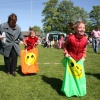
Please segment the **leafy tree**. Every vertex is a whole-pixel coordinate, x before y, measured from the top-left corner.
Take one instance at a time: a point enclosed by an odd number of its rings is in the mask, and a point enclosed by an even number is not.
[[[37,32],[41,32],[42,31],[40,27],[36,26],[34,26],[33,29]]]
[[[65,0],[63,0],[63,1],[59,3],[58,8],[57,12],[58,10],[58,17],[59,25],[58,23],[59,26],[58,27],[60,31],[62,31],[67,32],[68,28],[68,23],[72,21],[73,21],[73,15],[74,9],[73,11],[74,5],[73,7],[73,2]]]
[[[87,17],[88,19],[87,13],[84,9],[77,6],[75,7],[73,2],[65,0],[64,0],[61,2],[60,3],[58,7],[59,16],[58,19],[60,23],[59,24],[59,29],[61,29],[63,31],[68,33],[72,31],[69,29],[69,27],[68,23],[73,22],[74,23],[79,20],[82,20],[86,22]],[[63,28],[64,29],[61,28],[62,26]]]
[[[70,1],[66,0],[62,0],[58,5],[58,0],[49,0],[48,2],[44,3],[45,5],[44,10],[42,12],[43,17],[44,15],[44,19],[42,20],[44,28],[45,33],[46,32],[53,31],[57,30],[55,31],[61,31],[69,33],[70,29],[69,31],[69,27],[68,23],[71,22],[75,23],[77,20],[81,20],[86,21],[87,17],[87,12],[82,8],[78,7],[74,7],[74,3]]]
[[[85,8],[81,8],[77,6],[75,7],[74,8],[74,22],[79,21],[77,20],[81,20],[85,22],[86,22],[86,21],[88,17],[88,13],[83,9]]]
[[[100,6],[93,6],[93,9],[90,13],[90,19],[92,20],[93,24],[93,26],[97,25],[100,26]]]
[[[45,6],[43,12],[42,10],[42,15],[46,17],[42,20],[43,24],[43,27],[45,32],[48,32],[52,30],[53,31],[54,30],[53,23],[54,25],[54,21],[56,18],[57,10],[57,6],[56,8],[58,1],[59,0],[49,0],[49,1],[44,3]]]
[[[93,29],[92,25],[92,21],[88,20],[87,19],[86,26],[86,33],[89,35],[87,36],[91,36],[91,33]]]

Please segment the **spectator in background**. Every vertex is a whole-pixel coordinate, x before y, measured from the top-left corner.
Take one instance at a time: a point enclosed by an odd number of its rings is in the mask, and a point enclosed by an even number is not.
[[[63,36],[60,36],[60,38],[58,42],[58,48],[61,49],[63,48],[64,38]]]
[[[93,38],[89,37],[88,41],[91,46],[92,44],[92,39]]]
[[[52,47],[53,35],[51,34],[49,34],[48,39],[48,46],[51,48]]]
[[[100,35],[99,27],[95,27],[95,28],[91,33],[92,41],[93,49],[95,53],[98,53],[98,48]]]
[[[84,35],[88,40],[88,34],[86,33],[84,33]]]

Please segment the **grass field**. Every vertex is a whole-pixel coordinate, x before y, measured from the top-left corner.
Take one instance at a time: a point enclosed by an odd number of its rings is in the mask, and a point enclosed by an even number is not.
[[[96,54],[94,53],[92,47],[90,46],[88,47],[87,56],[85,63],[85,67],[87,86],[87,94],[83,97],[71,97],[69,98],[64,95],[61,91],[61,89],[63,78],[64,72],[64,68],[61,63],[61,61],[63,57],[63,50],[59,50],[54,48],[44,48],[40,45],[38,46],[39,52],[39,56],[38,60],[40,71],[35,75],[29,75],[23,76],[21,72],[20,63],[20,57],[18,60],[17,75],[18,76],[14,77],[5,73],[3,57],[0,54],[0,100],[100,100],[100,50],[98,54]],[[21,50],[23,48],[22,44],[21,46]]]

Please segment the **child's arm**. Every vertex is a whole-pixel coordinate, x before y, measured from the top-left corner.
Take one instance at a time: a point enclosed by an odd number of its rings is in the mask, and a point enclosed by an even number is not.
[[[85,60],[86,56],[87,48],[85,46],[85,49],[83,51],[83,55],[82,59]]]
[[[35,48],[38,44],[38,39],[39,38],[35,37],[35,45],[34,43],[33,48]]]
[[[64,43],[63,48],[64,52],[63,52],[66,57],[67,57],[71,56],[69,55],[67,50],[68,42],[68,38]]]
[[[27,46],[26,39],[27,41],[27,37],[23,39],[23,42],[25,46]]]
[[[33,47],[33,48],[37,46],[38,45],[38,41],[37,43],[36,41]]]

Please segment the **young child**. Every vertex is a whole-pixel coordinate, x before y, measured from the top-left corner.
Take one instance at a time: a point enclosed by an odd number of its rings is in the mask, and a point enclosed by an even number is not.
[[[92,40],[93,50],[95,53],[98,53],[98,49],[99,43],[100,34],[99,27],[95,27],[95,28],[91,33]]]
[[[85,76],[83,63],[85,59],[86,55],[86,46],[88,41],[84,35],[85,31],[85,26],[84,22],[80,21],[79,21],[74,24],[76,25],[73,25],[74,31],[74,33],[68,36],[68,37],[64,43],[64,48],[63,46],[64,52],[65,58],[64,56],[63,62],[62,62],[65,67],[64,80],[63,79],[62,90],[61,88],[62,92],[64,92],[67,97],[76,96],[84,96],[86,93],[86,81]],[[64,64],[65,63],[67,64]]]
[[[84,37],[85,30],[85,26],[84,22],[80,21],[76,22],[74,26],[72,27],[74,27],[74,31],[75,33],[71,35],[69,35],[69,36],[65,42],[64,45],[64,49],[63,47],[64,51],[64,54],[66,57],[71,56],[76,62],[80,60],[80,59],[84,59],[85,61],[86,53],[86,46],[88,42],[85,36]]]
[[[58,48],[61,49],[63,48],[64,38],[63,36],[60,36],[60,38],[58,42]]]
[[[31,49],[35,48],[38,44],[38,37],[36,37],[36,34],[33,28],[29,28],[29,36],[24,39],[25,49],[27,49],[29,51]]]
[[[23,42],[24,42],[25,46],[25,50],[22,50],[21,53],[21,65],[22,73],[25,74],[36,74],[39,70],[38,63],[37,65],[38,59],[38,48],[36,48],[36,47],[38,43],[37,44],[38,40],[38,37],[37,39],[36,34],[34,30],[35,29],[29,28],[29,36],[26,37]]]

